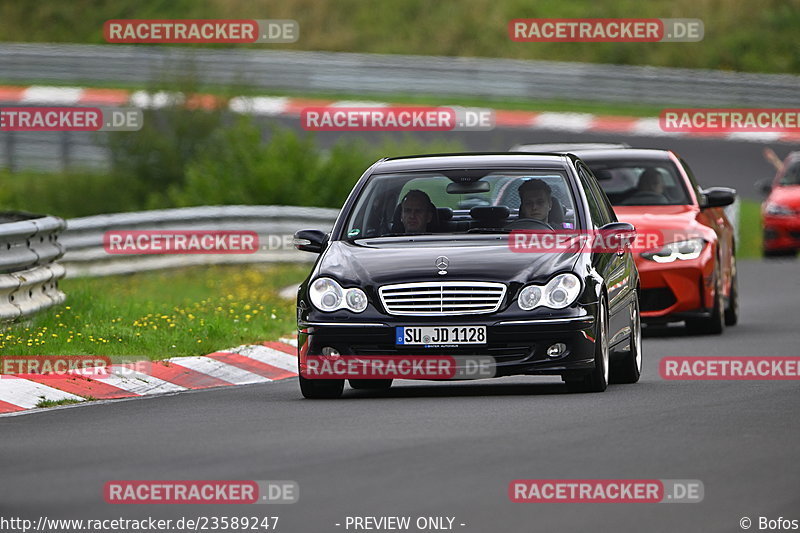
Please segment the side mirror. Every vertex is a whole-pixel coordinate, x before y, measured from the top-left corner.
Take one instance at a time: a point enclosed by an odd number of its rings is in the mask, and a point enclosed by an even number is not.
[[[600,231],[606,234],[612,234],[618,237],[624,246],[630,246],[634,242],[636,235],[636,229],[632,224],[624,222],[611,222],[601,227]]]
[[[294,245],[298,250],[316,253],[321,253],[327,243],[329,235],[319,230],[299,230],[294,235]]]
[[[736,190],[731,188],[723,187],[712,187],[707,189],[701,190],[700,207],[703,208],[724,207],[733,204],[736,199]]]
[[[765,196],[769,195],[772,189],[772,184],[773,178],[765,178],[759,180],[755,182],[754,186],[759,192]]]

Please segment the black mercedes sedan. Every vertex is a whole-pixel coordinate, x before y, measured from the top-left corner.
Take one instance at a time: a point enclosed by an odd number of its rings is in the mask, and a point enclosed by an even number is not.
[[[481,364],[490,363],[492,377],[515,375],[559,375],[572,392],[602,392],[609,383],[637,383],[642,367],[641,328],[638,302],[639,276],[629,248],[634,226],[619,221],[588,167],[573,155],[496,153],[429,155],[383,159],[371,166],[354,186],[330,233],[309,229],[295,233],[296,248],[320,254],[308,278],[299,287],[297,305],[299,383],[306,398],[334,398],[342,396],[345,380],[355,389],[384,389],[391,386],[392,378],[437,379],[433,373],[362,373],[363,367],[339,365],[351,371],[320,373],[320,361],[330,369],[349,359],[387,362],[384,368],[403,369],[392,364],[446,359],[456,366],[448,378],[485,377],[461,371],[480,357]],[[587,239],[574,246],[554,246],[556,236],[592,232],[621,237],[615,249],[597,247]]]

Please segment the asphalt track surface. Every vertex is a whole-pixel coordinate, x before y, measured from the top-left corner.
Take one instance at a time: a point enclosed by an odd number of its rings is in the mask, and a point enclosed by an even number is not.
[[[720,336],[689,336],[674,326],[644,333],[644,374],[639,384],[612,386],[603,394],[569,394],[551,378],[515,378],[467,383],[401,382],[385,394],[348,390],[340,401],[303,401],[295,380],[61,409],[0,419],[0,515],[6,517],[119,518],[278,515],[280,532],[343,532],[345,516],[455,516],[456,531],[473,532],[599,531],[740,532],[739,519],[748,515],[757,531],[759,517],[800,519],[800,463],[796,449],[800,438],[800,384],[796,381],[665,381],[658,376],[658,361],[665,356],[730,355],[798,355],[797,306],[800,283],[797,261],[740,261],[741,323]],[[300,501],[292,505],[201,506],[197,505],[110,505],[103,502],[102,489],[106,480],[185,479],[296,480],[300,486]],[[508,502],[508,482],[519,479],[700,479],[705,485],[705,500],[690,504],[533,504]]]

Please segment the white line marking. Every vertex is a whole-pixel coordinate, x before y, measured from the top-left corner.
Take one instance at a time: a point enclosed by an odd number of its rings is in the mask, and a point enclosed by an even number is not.
[[[183,94],[177,92],[173,93],[161,91],[154,93],[149,93],[145,91],[135,91],[130,96],[130,105],[145,109],[154,108],[162,108],[167,106],[174,102],[180,104],[186,99]]]
[[[268,347],[255,345],[245,345],[227,351],[232,353],[236,353],[287,371],[297,373],[297,359],[296,357]]]
[[[186,388],[134,370],[129,368],[118,365],[112,365],[110,374],[98,378],[96,380],[138,395],[143,395],[182,391],[187,390]]]
[[[84,401],[84,398],[32,381],[26,379],[3,377],[0,381],[0,400],[27,409],[34,408],[41,401],[43,396],[48,400],[58,401],[64,399],[71,399],[80,401]]]
[[[20,102],[25,103],[52,104],[74,104],[79,101],[85,89],[78,87],[61,87],[39,86],[30,86],[23,93]]]
[[[636,121],[626,135],[657,136],[657,137],[666,136],[679,137],[683,135],[681,132],[666,132],[661,129],[659,118],[643,118]]]
[[[296,348],[297,348],[298,344],[298,342],[296,338],[280,338],[279,341],[283,343],[288,344]]]
[[[587,130],[595,118],[594,114],[582,113],[560,113],[546,112],[541,114],[532,121],[532,127],[540,129],[548,129],[565,131],[582,132]]]
[[[344,101],[337,101],[332,103],[329,107],[353,107],[360,108],[362,107],[379,108],[389,107],[389,104],[385,102],[369,101],[350,101],[346,100]]]
[[[272,380],[254,373],[206,356],[193,356],[191,357],[180,357],[169,359],[170,363],[221,379],[233,384],[246,384],[272,381]]]
[[[746,141],[761,142],[765,143],[778,141],[784,133],[781,132],[732,132],[728,134],[726,139],[738,141]]]
[[[286,113],[289,101],[288,97],[235,97],[230,100],[229,105],[230,110],[239,113],[250,113],[258,115],[282,115]]]

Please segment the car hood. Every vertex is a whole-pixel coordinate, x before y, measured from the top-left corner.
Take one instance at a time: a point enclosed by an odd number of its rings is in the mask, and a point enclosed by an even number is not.
[[[771,192],[766,202],[773,202],[790,208],[796,211],[800,210],[800,186],[795,185],[793,186],[779,186],[774,188]]]
[[[653,206],[615,206],[614,210],[619,220],[633,224],[638,234],[648,233],[652,232],[658,234],[667,242],[704,235],[710,230],[697,221],[699,210],[691,205],[657,205]]]
[[[317,266],[317,275],[331,275],[346,283],[380,286],[387,284],[417,281],[454,281],[458,280],[512,282],[525,283],[532,280],[546,280],[555,273],[573,270],[578,255],[573,252],[547,253],[522,253],[510,251],[506,235],[493,235],[475,239],[470,236],[457,239],[408,237],[375,239],[363,239],[353,243],[345,241],[335,241],[330,244]],[[436,265],[437,258],[444,256],[448,260],[447,274],[441,275]]]

